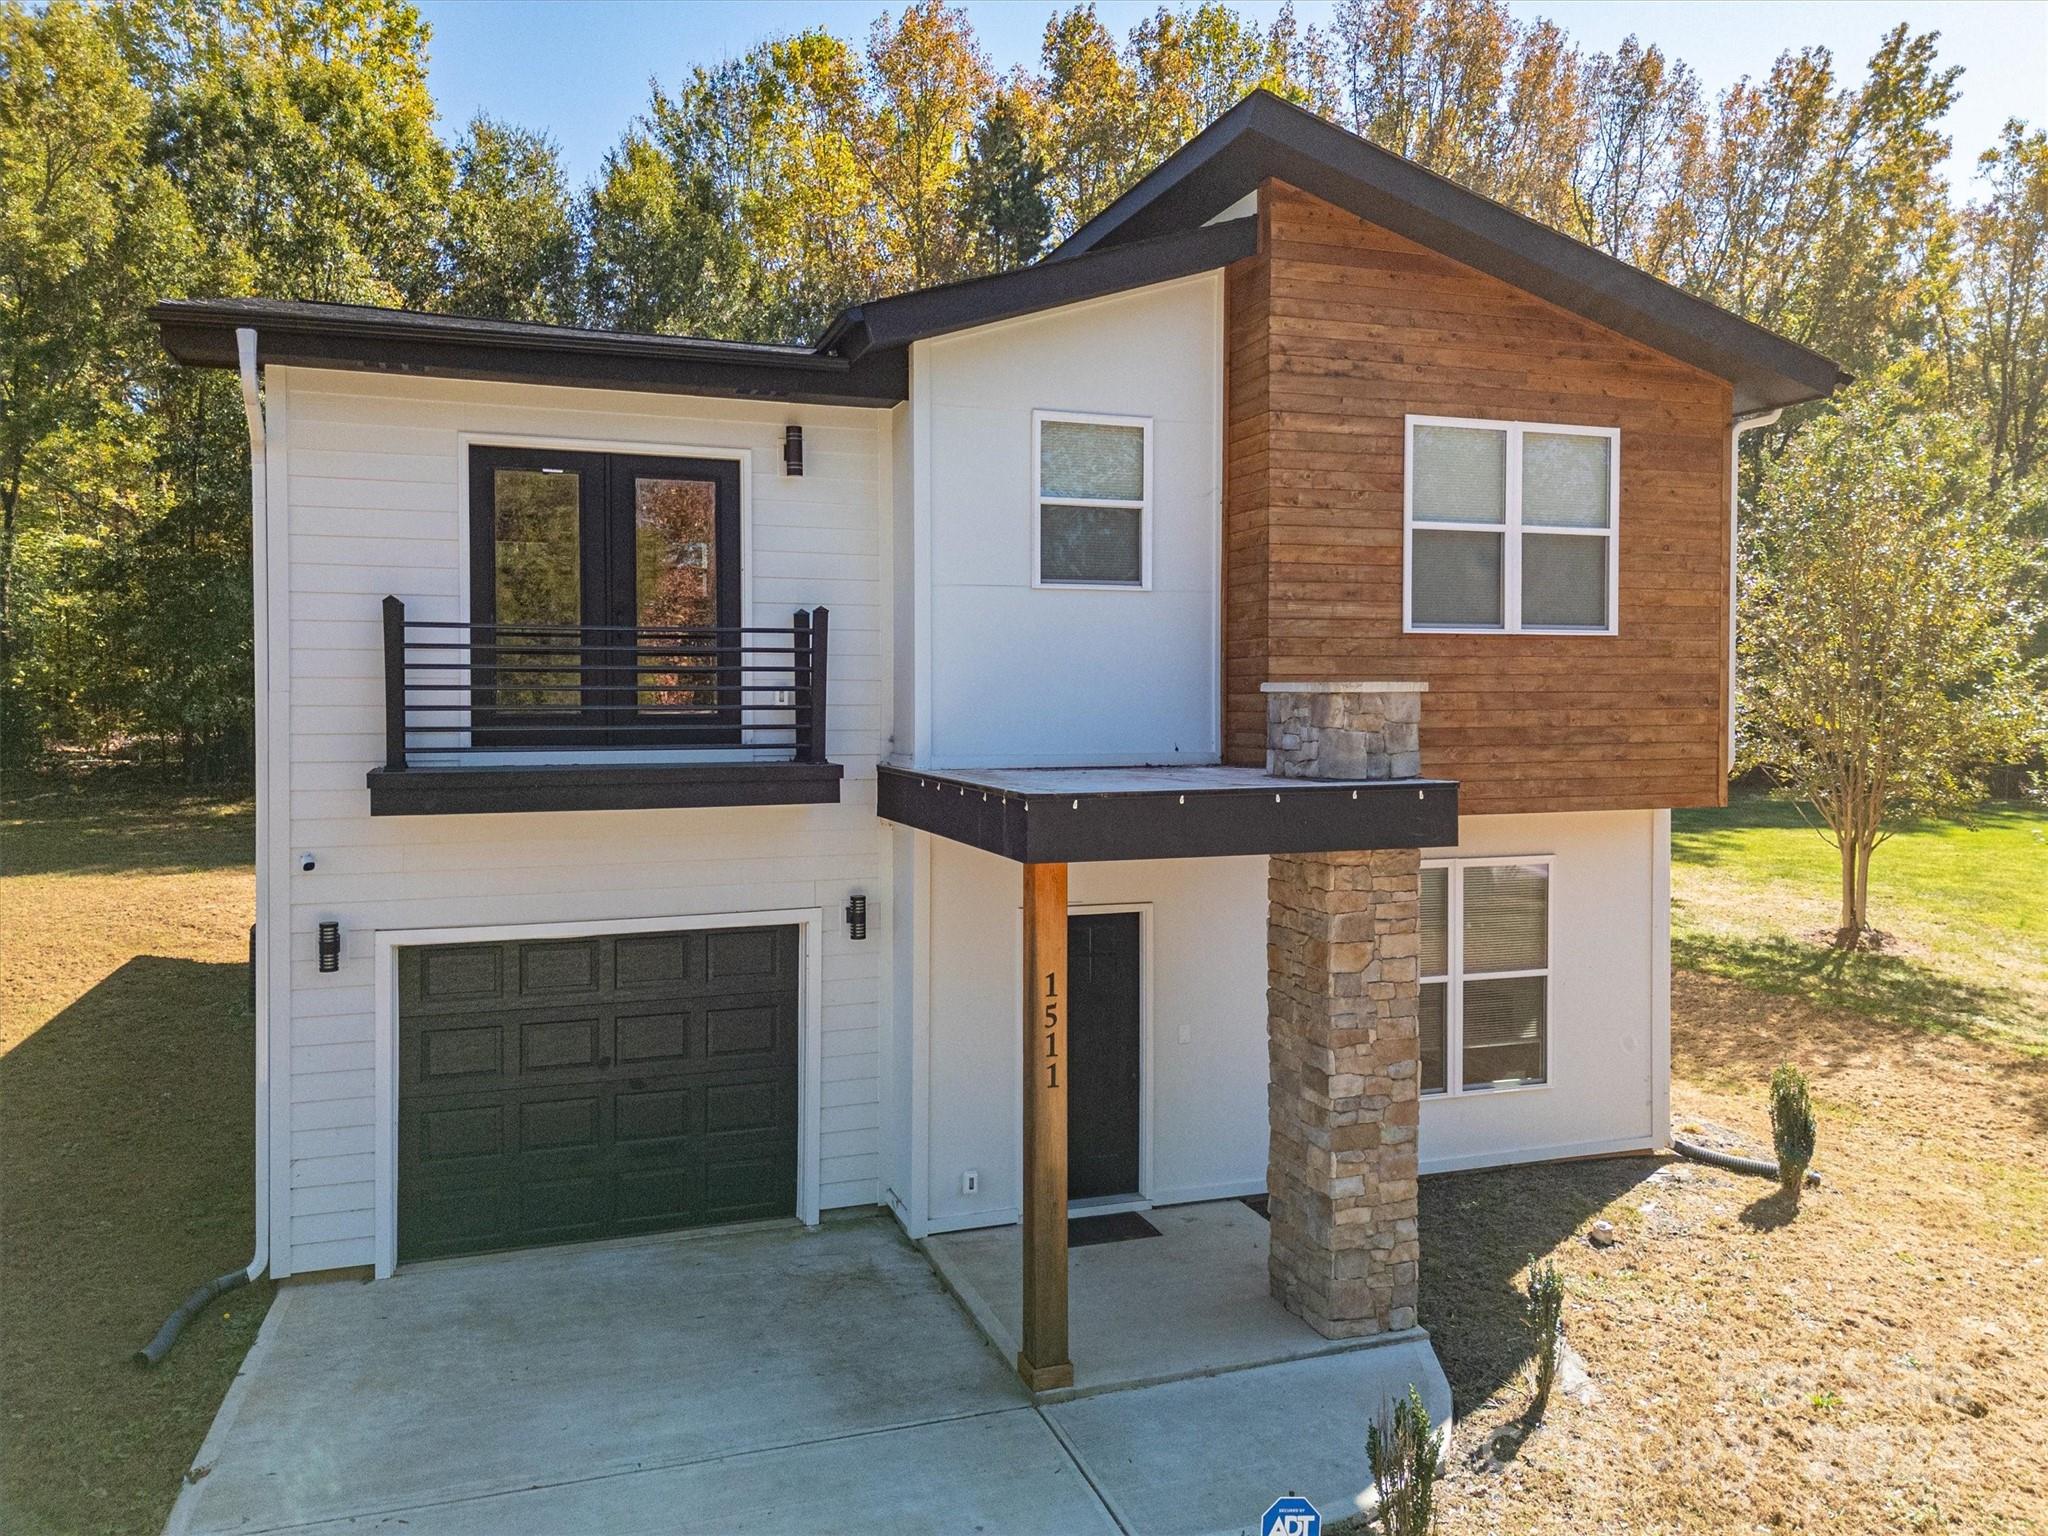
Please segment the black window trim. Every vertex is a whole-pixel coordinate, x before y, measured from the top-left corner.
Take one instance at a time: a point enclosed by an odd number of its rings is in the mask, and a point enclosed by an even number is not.
[[[468,445],[469,498],[467,511],[469,623],[480,626],[495,623],[495,474],[499,469],[566,470],[581,474],[579,505],[582,623],[628,631],[638,628],[633,560],[614,549],[622,534],[630,538],[635,516],[632,485],[637,478],[672,476],[713,481],[717,488],[717,628],[736,632],[743,623],[745,580],[742,564],[741,466],[739,460],[680,453],[543,448],[478,443]],[[617,685],[618,704],[588,704],[576,713],[565,711],[554,729],[544,720],[522,728],[493,727],[486,697],[492,674],[482,666],[475,669],[470,746],[478,750],[518,747],[595,748],[740,745],[743,713],[736,699],[716,709],[715,729],[683,726],[671,732],[563,733],[560,727],[631,723],[636,710],[627,676],[606,677],[607,666],[600,653],[584,652],[583,677]],[[721,667],[737,667],[742,659],[736,645],[721,642],[717,654]]]

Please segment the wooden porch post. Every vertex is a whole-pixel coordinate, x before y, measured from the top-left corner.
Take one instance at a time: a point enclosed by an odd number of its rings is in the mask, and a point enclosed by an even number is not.
[[[1025,863],[1023,873],[1024,1032],[1022,1246],[1022,1320],[1018,1372],[1033,1392],[1072,1385],[1075,1376],[1069,1357],[1067,1203],[1067,916],[1068,870],[1066,863]]]

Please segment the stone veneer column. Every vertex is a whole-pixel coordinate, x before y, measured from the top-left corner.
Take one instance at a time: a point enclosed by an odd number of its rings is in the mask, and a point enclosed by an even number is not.
[[[1415,1327],[1418,1261],[1417,1184],[1419,961],[1419,852],[1401,849],[1272,856],[1269,861],[1269,1274],[1275,1298],[1327,1337],[1349,1337]],[[1416,736],[1421,683],[1269,684],[1269,771],[1283,776],[1352,779],[1414,776],[1420,772]]]

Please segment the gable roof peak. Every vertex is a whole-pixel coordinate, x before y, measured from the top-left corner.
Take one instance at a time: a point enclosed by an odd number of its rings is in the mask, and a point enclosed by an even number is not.
[[[1386,149],[1261,86],[1246,95],[1062,242],[1047,258],[1048,264],[1202,225],[1271,179],[1285,182],[1352,214],[1732,383],[1736,414],[1748,415],[1824,397],[1850,377],[1833,361]]]

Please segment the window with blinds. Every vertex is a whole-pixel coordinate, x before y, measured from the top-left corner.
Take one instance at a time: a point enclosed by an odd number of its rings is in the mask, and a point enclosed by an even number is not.
[[[1035,453],[1035,586],[1142,588],[1149,583],[1150,424],[1148,420],[1035,412],[1034,417]]]
[[[1426,865],[1421,872],[1421,983],[1419,1041],[1421,1091],[1426,1094],[1453,1094],[1547,1082],[1550,867],[1545,859],[1443,861]]]
[[[1618,559],[1619,432],[1609,428],[1410,416],[1407,420],[1405,627],[1409,630],[1615,633]]]

